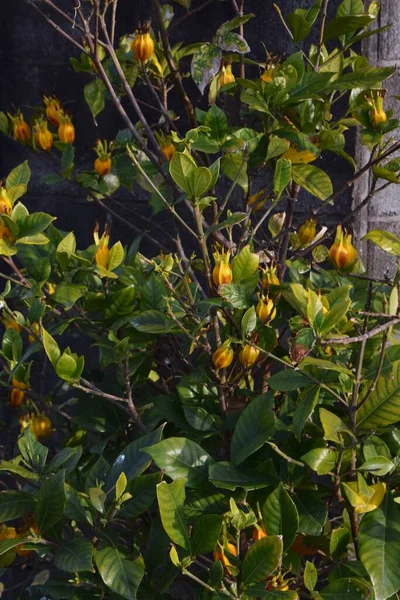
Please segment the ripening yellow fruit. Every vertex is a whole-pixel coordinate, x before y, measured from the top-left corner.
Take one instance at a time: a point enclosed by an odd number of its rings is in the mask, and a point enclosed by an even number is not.
[[[225,548],[219,545],[213,550],[213,555],[214,561],[221,561],[222,564],[226,573],[231,574],[232,570],[229,568],[233,566],[232,565],[229,560],[229,559],[225,554]],[[235,545],[231,543],[226,543],[226,550],[233,556],[237,556],[237,550]]]
[[[171,160],[174,155],[176,151],[176,149],[175,145],[171,142],[163,146],[161,146],[161,151],[165,158],[168,162]]]
[[[329,255],[334,264],[338,269],[346,272],[350,272],[356,263],[358,256],[356,248],[352,244],[352,234],[345,234],[340,224],[337,228],[336,236],[334,243],[329,250]]]
[[[252,534],[252,538],[254,541],[255,542],[263,538],[267,537],[267,533],[264,527],[258,526],[256,527],[255,527]]]
[[[3,214],[10,216],[12,212],[13,206],[13,205],[9,198],[8,199],[6,188],[2,187],[0,187],[0,215]]]
[[[22,331],[22,327],[20,323],[9,315],[8,313],[3,313],[1,319],[2,322],[6,330],[10,329],[14,329],[17,333],[21,333]]]
[[[256,307],[256,313],[259,319],[263,322],[271,321],[275,318],[276,314],[276,309],[272,300],[268,296],[260,295],[258,303]]]
[[[131,44],[132,51],[135,59],[142,65],[146,63],[154,54],[154,42],[150,34],[150,22],[146,21],[142,27],[139,22],[135,36]]]
[[[268,289],[272,285],[280,285],[280,281],[277,275],[277,268],[276,266],[272,266],[270,267],[265,269],[262,273],[262,285],[263,289]]]
[[[96,246],[96,250],[94,255],[94,259],[97,266],[107,269],[109,258],[109,252],[110,254],[109,245],[110,236],[107,227],[100,239],[98,234],[99,226],[97,222],[93,234]]]
[[[58,127],[61,123],[61,118],[64,113],[60,100],[54,96],[50,97],[43,96],[43,101],[46,107],[46,115],[49,120],[51,124]]]
[[[33,322],[30,328],[32,333],[29,334],[28,339],[29,343],[33,343],[38,339],[36,338],[40,338],[40,324],[36,322]]]
[[[35,121],[34,130],[35,128],[35,140],[38,146],[40,146],[43,150],[47,151],[51,149],[53,145],[53,137],[52,133],[48,130],[48,126],[47,121],[42,119]]]
[[[227,284],[232,282],[233,275],[232,270],[229,263],[230,259],[230,251],[225,251],[223,248],[221,252],[217,251],[213,253],[215,264],[212,274],[214,284],[218,287],[223,284]]]
[[[259,356],[260,351],[252,346],[245,344],[239,354],[239,361],[244,368],[249,369],[255,364]]]
[[[235,77],[232,72],[232,65],[229,64],[225,66],[222,66],[220,71],[219,78],[219,83],[220,87],[235,82]]]
[[[108,150],[108,144],[106,140],[102,141],[98,139],[95,148],[94,146],[94,150],[98,156],[94,162],[94,169],[97,174],[101,177],[103,177],[109,173],[110,173],[112,165],[111,153]]]
[[[314,239],[316,235],[316,221],[313,219],[307,219],[301,226],[298,231],[298,237],[302,245],[307,245],[311,243]]]
[[[2,224],[0,226],[0,240],[6,240],[11,243],[15,241],[15,239],[10,230],[6,225]]]
[[[22,403],[25,396],[24,390],[26,390],[28,386],[24,382],[18,381],[14,376],[11,381],[13,388],[10,392],[10,405],[14,408],[21,406]]]
[[[15,140],[24,143],[30,139],[32,135],[31,130],[28,124],[24,119],[23,114],[18,112],[14,117],[9,115],[12,120],[13,124],[13,136]]]
[[[61,118],[62,119],[58,129],[58,134],[59,138],[62,143],[68,143],[73,144],[75,140],[75,130],[74,126],[71,121],[70,117],[66,116]]]
[[[38,414],[40,415],[34,416],[31,420],[31,430],[37,439],[43,438],[46,439],[50,436],[52,430],[52,426],[51,421],[48,417],[42,414]]]
[[[234,352],[230,346],[230,341],[228,340],[213,353],[212,360],[214,365],[217,370],[227,368],[232,362],[234,356]]]
[[[374,127],[378,127],[381,124],[387,121],[387,115],[383,107],[384,96],[384,92],[378,91],[371,98],[367,99],[368,102],[372,107],[369,114],[370,116],[371,122]]]
[[[97,265],[97,266],[101,266],[105,268],[107,268],[109,256],[109,248],[105,245],[99,247],[95,254],[95,261]]]

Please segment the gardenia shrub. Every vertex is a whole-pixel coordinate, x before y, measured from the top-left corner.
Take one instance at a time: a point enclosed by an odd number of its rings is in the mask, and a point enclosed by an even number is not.
[[[72,1],[67,13],[50,0],[27,3],[72,44],[72,67],[87,81],[83,92],[94,118],[111,102],[126,126],[111,140],[94,140],[93,167],[83,171],[74,151],[75,127],[60,99],[45,95],[41,108],[0,114],[0,131],[55,165],[43,180],[56,191],[59,181],[79,188],[109,216],[94,227],[93,245],[83,249],[73,233],[59,230],[52,215],[31,211],[25,197],[31,173],[28,160],[14,168],[0,189],[0,252],[3,265],[1,372],[2,400],[10,444],[0,465],[3,482],[0,498],[0,561],[7,594],[8,569],[15,574],[8,598],[161,600],[187,597],[195,599],[395,599],[400,588],[399,428],[400,414],[399,277],[378,279],[366,273],[352,239],[352,224],[377,193],[399,182],[397,123],[383,85],[394,69],[372,65],[358,51],[362,40],[375,33],[379,3],[343,0],[332,19],[327,19],[328,0],[286,14],[284,3],[274,7],[298,51],[286,57],[273,56],[257,44],[258,61],[247,58],[246,23],[255,16],[245,12],[244,0],[233,1],[237,17],[215,25],[212,39],[183,46],[177,25],[190,15],[190,0],[165,4],[152,0],[153,19],[115,39],[118,0]],[[146,194],[155,217],[138,216],[128,221],[133,240],[125,247],[114,234],[118,220],[126,221],[113,197],[120,186]],[[331,227],[320,216],[365,173],[371,182],[367,196]],[[335,187],[323,167],[332,156],[353,168],[353,174],[342,188]],[[365,237],[393,256],[400,256],[400,238],[384,231],[371,231]],[[348,147],[356,132],[369,154],[366,164],[356,165]],[[312,195],[314,210],[298,221],[298,204]],[[202,95],[200,109],[188,95],[190,76]],[[147,257],[141,250],[142,237],[156,251]],[[137,92],[145,88],[150,118]],[[171,94],[179,98],[179,107],[170,107]]]

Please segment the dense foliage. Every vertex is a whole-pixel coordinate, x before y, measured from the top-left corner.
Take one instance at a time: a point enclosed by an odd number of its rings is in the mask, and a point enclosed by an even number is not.
[[[361,41],[375,32],[379,3],[343,0],[334,19],[327,19],[327,0],[285,15],[275,7],[297,51],[289,56],[250,60],[244,31],[253,14],[244,14],[244,1],[233,1],[238,16],[220,25],[209,42],[170,45],[177,7],[153,0],[154,19],[115,41],[118,0],[75,1],[67,14],[49,0],[28,2],[79,51],[71,60],[74,70],[86,77],[85,96],[94,119],[110,101],[127,125],[113,140],[96,141],[93,169],[81,170],[74,151],[75,128],[60,99],[49,97],[29,115],[0,113],[0,131],[42,155],[55,169],[44,177],[44,184],[78,186],[108,214],[104,225],[94,227],[94,244],[82,250],[73,233],[58,230],[51,215],[30,211],[25,199],[31,173],[28,160],[9,173],[0,192],[0,253],[3,264],[1,374],[5,445],[0,496],[0,558],[6,593],[11,570],[15,576],[9,598],[161,600],[183,597],[198,599],[395,599],[400,588],[400,491],[399,487],[400,419],[399,278],[376,279],[366,273],[352,239],[352,222],[378,191],[399,183],[400,159],[391,157],[400,146],[396,139],[397,124],[382,86],[394,69],[372,65],[358,51]],[[120,186],[147,194],[154,216],[148,223],[141,214],[128,225],[140,234],[126,247],[116,239],[109,216],[124,220],[113,200]],[[365,173],[371,180],[368,195],[331,228],[316,219]],[[324,166],[333,154],[355,171],[344,187],[336,190]],[[384,231],[372,231],[366,237],[392,255],[400,257],[400,239]],[[356,130],[369,153],[368,163],[357,166],[347,149]],[[202,110],[187,95],[189,76],[205,96]],[[297,222],[298,206],[307,194],[315,209]],[[141,250],[143,239],[159,249],[148,257]],[[169,97],[180,97],[180,113],[170,108]],[[160,118],[154,127],[146,114],[151,108]],[[147,89],[147,108],[137,99]],[[190,11],[190,0],[175,1]]]

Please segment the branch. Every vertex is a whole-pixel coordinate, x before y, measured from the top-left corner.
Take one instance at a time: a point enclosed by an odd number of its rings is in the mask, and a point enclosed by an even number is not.
[[[354,337],[340,337],[321,340],[321,345],[326,345],[335,344],[346,345],[354,343],[359,343],[367,340],[383,332],[400,323],[400,318],[397,318],[384,324],[377,326],[368,332]]]
[[[171,30],[175,28],[188,18],[189,18],[194,14],[202,10],[216,0],[206,0],[203,4],[189,11],[170,25],[169,29]]]
[[[320,34],[318,48],[316,61],[314,69],[316,71],[318,71],[320,62],[323,43],[325,30],[325,26],[327,17],[327,12],[329,0],[324,0],[322,9],[321,24]]]
[[[190,100],[184,88],[181,75],[173,57],[167,33],[164,24],[160,5],[158,0],[152,0],[153,7],[155,12],[157,24],[158,26],[162,42],[164,53],[168,63],[173,81],[184,105],[189,121],[191,127],[194,128],[197,126],[197,121],[193,105]]]
[[[42,17],[45,21],[61,35],[65,38],[82,52],[88,54],[84,47],[72,37],[68,34],[58,25],[51,19],[31,0],[26,0],[27,4],[33,7]]]

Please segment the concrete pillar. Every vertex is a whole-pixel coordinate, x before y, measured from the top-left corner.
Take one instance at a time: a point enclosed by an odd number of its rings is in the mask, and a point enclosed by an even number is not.
[[[372,199],[368,206],[360,212],[354,223],[356,240],[364,263],[369,273],[382,278],[386,274],[393,275],[397,267],[397,260],[370,242],[361,242],[361,238],[370,230],[383,229],[400,236],[400,185],[393,184]],[[387,66],[396,66],[400,61],[400,0],[383,0],[379,18],[381,27],[390,24],[391,28],[377,36],[367,39],[364,44],[363,50],[372,65]],[[390,102],[390,96],[400,94],[400,73],[396,72],[390,79],[384,82],[388,100],[386,104],[387,108],[393,108],[395,117],[400,118],[400,102],[394,99]],[[353,203],[356,207],[366,196],[369,190],[370,178],[366,176],[360,180],[354,188],[353,195]],[[369,153],[365,148],[359,147],[357,152],[358,164],[363,165],[368,161]],[[385,183],[381,179],[381,184]]]

